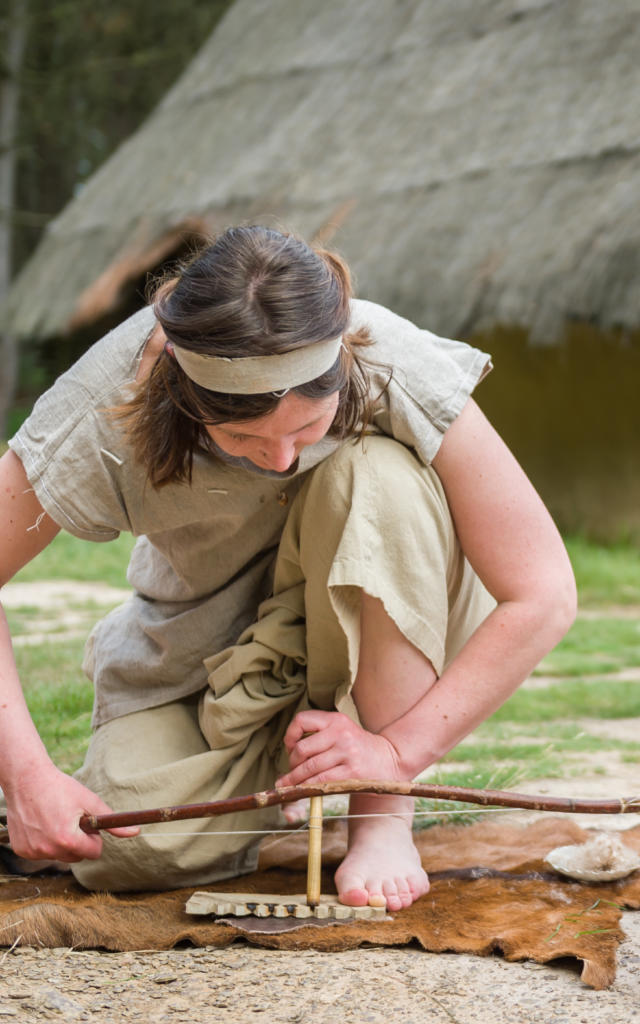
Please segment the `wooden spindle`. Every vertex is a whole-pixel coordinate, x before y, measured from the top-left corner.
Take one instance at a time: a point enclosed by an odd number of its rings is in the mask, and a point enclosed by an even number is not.
[[[313,908],[317,907],[320,901],[321,889],[322,849],[323,803],[323,796],[312,796],[310,800],[307,878],[307,905]]]

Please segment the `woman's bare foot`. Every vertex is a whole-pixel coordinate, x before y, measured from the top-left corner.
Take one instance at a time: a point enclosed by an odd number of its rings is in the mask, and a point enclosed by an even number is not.
[[[372,814],[381,816],[357,818],[349,823],[349,846],[347,854],[334,876],[341,903],[353,906],[380,906],[385,904],[390,911],[396,911],[409,906],[429,889],[428,877],[421,864],[419,855],[412,838],[411,827],[414,801],[396,797],[380,797],[358,794],[351,797],[350,814]]]
[[[309,799],[302,799],[282,805],[282,811],[286,822],[290,825],[297,825],[307,820],[309,815]]]

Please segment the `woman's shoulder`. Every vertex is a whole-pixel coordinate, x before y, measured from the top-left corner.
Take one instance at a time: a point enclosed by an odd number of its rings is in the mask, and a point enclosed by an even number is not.
[[[374,421],[381,430],[416,450],[425,463],[430,463],[437,451],[445,432],[461,411],[476,386],[492,368],[490,355],[464,342],[442,337],[417,326],[411,321],[378,304],[365,300],[354,300],[350,326],[352,330],[366,328],[373,343],[365,357],[370,365],[371,390],[376,395]]]
[[[477,350],[465,342],[441,336],[425,328],[381,305],[369,300],[353,299],[351,306],[350,330],[366,328],[376,348],[376,355],[388,352],[388,356],[395,363],[399,359],[416,356],[422,361],[426,358],[448,357],[455,360],[475,362]],[[484,360],[489,359],[485,354],[481,354]]]
[[[87,390],[93,398],[97,398],[135,380],[138,367],[147,341],[156,326],[156,321],[152,307],[146,306],[115,327],[89,348],[55,383],[53,389],[60,382],[74,384]]]
[[[154,327],[155,321],[152,309],[146,307],[116,327],[93,345],[38,398],[20,433],[32,431],[50,440],[73,429],[82,419],[104,408],[109,408],[123,400],[135,377],[146,340]]]
[[[481,381],[491,369],[491,356],[465,342],[440,336],[424,328],[380,305],[367,300],[357,299],[352,304],[351,331],[366,328],[373,344],[370,354],[374,362],[387,365],[393,368],[395,382],[403,387],[419,401],[428,401],[437,394],[441,399],[451,390],[455,392],[462,382],[468,382],[472,387]]]
[[[113,454],[115,441],[121,442],[121,434],[110,411],[128,398],[146,341],[156,322],[152,310],[145,308],[129,318],[97,342],[38,399],[30,414],[8,443],[22,462],[41,503],[60,526],[88,539],[106,539],[127,527],[114,476],[122,460]],[[109,506],[109,515],[90,523],[78,516],[65,513],[71,496],[77,492],[85,500],[89,493]]]

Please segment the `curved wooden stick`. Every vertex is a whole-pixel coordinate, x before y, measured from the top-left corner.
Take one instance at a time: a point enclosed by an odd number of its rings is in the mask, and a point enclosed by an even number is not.
[[[404,782],[389,782],[354,780],[346,780],[341,782],[280,788],[218,801],[98,815],[82,815],[79,826],[87,833],[128,825],[138,825],[217,816],[283,804],[317,796],[340,795],[363,792],[373,794],[402,795],[490,806],[500,806],[521,809],[570,813],[603,814],[640,813],[640,796],[602,800],[522,794],[511,792]],[[8,843],[8,830],[0,828],[0,843]]]
[[[511,792],[404,782],[385,782],[354,780],[346,780],[341,782],[279,788],[248,795],[204,803],[98,815],[85,815],[80,820],[80,826],[86,833],[127,825],[137,825],[216,816],[284,804],[311,797],[360,793],[414,796],[431,799],[524,809],[576,813],[609,814],[640,812],[640,797],[601,800],[521,794]]]

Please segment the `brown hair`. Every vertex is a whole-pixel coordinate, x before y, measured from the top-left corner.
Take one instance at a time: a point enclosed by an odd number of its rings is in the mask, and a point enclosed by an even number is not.
[[[169,342],[196,353],[232,357],[279,353],[342,335],[344,344],[334,366],[320,377],[291,390],[307,398],[322,398],[338,391],[341,399],[329,435],[345,437],[363,432],[372,415],[367,372],[359,350],[371,343],[366,331],[346,333],[350,317],[351,281],[348,267],[337,254],[310,246],[294,236],[259,226],[230,228],[179,269],[178,276],[159,286],[153,298],[156,316]],[[166,350],[156,361],[148,378],[141,383],[133,399],[114,413],[124,424],[137,457],[148,465],[148,477],[153,487],[190,479],[195,448],[210,445],[205,425],[254,419],[272,413],[282,396],[276,393],[252,395],[227,395],[195,385]]]

